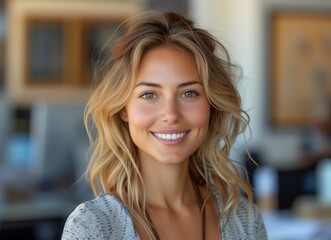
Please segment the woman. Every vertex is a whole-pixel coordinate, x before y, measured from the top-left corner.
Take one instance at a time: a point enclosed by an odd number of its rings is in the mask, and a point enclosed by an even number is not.
[[[96,197],[94,200],[79,205],[66,221],[62,239],[253,239],[266,239],[265,229],[258,210],[252,203],[252,194],[250,185],[240,178],[236,169],[229,158],[230,149],[238,134],[243,131],[248,123],[247,114],[240,108],[240,97],[233,83],[233,66],[224,47],[212,36],[204,30],[194,26],[192,22],[180,14],[169,12],[150,12],[134,18],[126,23],[124,34],[112,47],[112,60],[103,68],[102,81],[92,95],[87,106],[86,123],[92,118],[96,134],[89,128],[93,152],[88,171],[89,178]],[[238,185],[245,192],[249,200],[239,196]],[[219,58],[222,54],[226,59]]]

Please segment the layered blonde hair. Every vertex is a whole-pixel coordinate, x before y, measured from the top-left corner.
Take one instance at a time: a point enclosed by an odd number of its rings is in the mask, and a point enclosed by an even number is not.
[[[229,54],[220,42],[213,36],[206,31],[195,26],[192,21],[177,13],[171,12],[160,12],[152,11],[132,18],[120,26],[125,33],[111,46],[111,56],[102,66],[98,75],[100,82],[91,96],[86,109],[85,120],[90,138],[92,154],[88,170],[88,176],[95,196],[102,192],[116,195],[124,202],[132,216],[139,221],[151,239],[156,238],[152,222],[148,217],[144,191],[144,183],[139,170],[139,160],[137,156],[137,149],[131,139],[127,125],[121,120],[119,113],[125,106],[132,91],[142,58],[146,52],[157,46],[166,46],[173,47],[187,51],[195,61],[207,97],[211,106],[209,129],[205,141],[194,154],[190,157],[189,172],[193,181],[210,191],[212,187],[216,187],[221,194],[222,206],[221,217],[235,209],[239,199],[238,186],[242,189],[252,202],[252,194],[250,186],[247,182],[240,178],[238,171],[229,157],[230,150],[237,136],[245,130],[248,124],[249,118],[245,111],[241,108],[241,100],[234,83],[234,71],[235,67],[230,61]]]

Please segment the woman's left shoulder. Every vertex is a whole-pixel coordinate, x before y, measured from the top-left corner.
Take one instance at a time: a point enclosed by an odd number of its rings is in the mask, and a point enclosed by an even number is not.
[[[237,210],[242,213],[247,213],[242,215],[249,217],[248,216],[251,215],[250,217],[252,217],[251,213],[254,217],[255,216],[259,217],[260,215],[260,211],[258,207],[255,203],[251,203],[246,197],[240,197],[238,200]]]
[[[261,214],[259,209],[257,205],[253,203],[251,204],[247,198],[241,197],[238,203],[234,221],[238,228],[244,230],[248,238],[246,239],[267,239],[267,236],[265,228]]]

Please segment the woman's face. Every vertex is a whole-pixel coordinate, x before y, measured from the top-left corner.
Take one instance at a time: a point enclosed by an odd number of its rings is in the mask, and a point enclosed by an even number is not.
[[[127,104],[120,114],[122,120],[128,123],[131,137],[138,149],[139,158],[142,162],[150,160],[157,161],[161,163],[171,164],[180,163],[186,161],[192,153],[194,153],[203,142],[206,136],[208,128],[210,115],[210,105],[205,94],[203,86],[193,59],[187,52],[169,47],[157,47],[148,51],[143,58],[138,73],[137,79],[132,93]]]

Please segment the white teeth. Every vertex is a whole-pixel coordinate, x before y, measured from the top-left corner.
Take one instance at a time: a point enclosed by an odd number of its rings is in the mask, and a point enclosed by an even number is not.
[[[161,139],[166,140],[176,140],[180,138],[182,138],[186,135],[185,131],[184,133],[180,133],[168,134],[154,133],[155,136]]]

